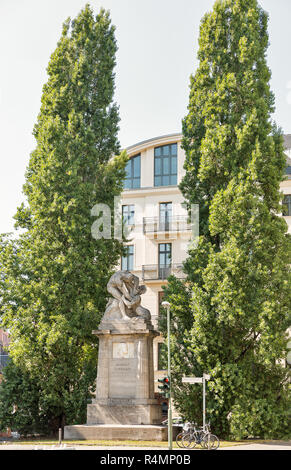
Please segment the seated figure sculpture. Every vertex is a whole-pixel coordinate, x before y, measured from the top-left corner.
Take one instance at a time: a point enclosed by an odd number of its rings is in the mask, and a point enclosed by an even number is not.
[[[139,278],[128,271],[118,271],[112,275],[107,285],[107,290],[113,297],[108,301],[104,315],[102,319],[102,323],[114,320],[129,321],[131,320],[142,319],[146,321],[150,321],[150,311],[147,309],[141,306],[141,295],[147,290],[145,285],[139,286]]]

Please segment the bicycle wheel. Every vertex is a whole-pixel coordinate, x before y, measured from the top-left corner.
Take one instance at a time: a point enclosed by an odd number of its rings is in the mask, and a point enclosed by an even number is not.
[[[206,435],[203,437],[202,438],[200,442],[200,444],[203,449],[207,449],[208,448],[207,445],[207,435]]]
[[[183,445],[182,440],[185,434],[183,431],[179,433],[176,437],[176,442],[178,446],[178,447],[183,448]]]
[[[202,429],[198,432],[200,432],[199,440],[199,444],[200,444],[202,448],[207,448],[207,436],[211,433],[208,433],[202,430]]]
[[[184,435],[182,439],[182,446],[185,448],[194,448],[196,445],[195,435],[192,434],[192,433],[188,433]]]
[[[209,450],[215,450],[219,447],[220,443],[218,437],[212,434],[207,434],[203,439],[203,447]]]

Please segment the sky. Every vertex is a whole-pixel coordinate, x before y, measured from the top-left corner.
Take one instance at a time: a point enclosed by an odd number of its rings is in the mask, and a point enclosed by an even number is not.
[[[116,28],[116,37],[118,45],[115,100],[120,108],[120,126],[119,139],[123,148],[149,138],[181,131],[181,120],[186,115],[189,93],[189,77],[197,68],[199,25],[204,14],[212,8],[215,0],[90,0],[90,4],[96,15],[101,7],[110,10],[112,21]],[[42,88],[47,79],[46,68],[60,36],[63,22],[69,17],[74,18],[84,6],[87,1],[77,0],[0,0],[0,212],[0,233],[13,231],[13,216],[23,199],[22,188],[25,181],[25,171],[28,164],[30,152],[36,147],[32,132],[40,108]],[[261,0],[260,4],[270,14],[269,27],[270,44],[268,52],[268,64],[272,71],[271,86],[276,98],[275,120],[285,133],[291,133],[291,65],[290,56],[291,34],[291,0]]]

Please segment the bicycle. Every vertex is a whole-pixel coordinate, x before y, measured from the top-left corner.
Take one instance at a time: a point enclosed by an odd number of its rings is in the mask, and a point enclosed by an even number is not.
[[[197,428],[195,424],[194,426],[185,433],[182,438],[181,447],[188,448],[193,448],[198,444],[202,444],[203,439],[204,435],[204,432],[202,428]]]
[[[196,428],[196,426],[182,437],[182,446],[185,448],[194,448],[198,443],[203,448],[210,450],[215,450],[219,447],[220,443],[218,437],[213,434],[211,434],[210,429],[210,424],[208,423],[204,427]]]
[[[178,446],[178,447],[182,448],[184,447],[183,443],[183,439],[185,435],[187,435],[190,431],[195,425],[195,423],[186,422],[185,424],[184,422],[183,428],[181,432],[177,434],[176,438],[176,442]]]

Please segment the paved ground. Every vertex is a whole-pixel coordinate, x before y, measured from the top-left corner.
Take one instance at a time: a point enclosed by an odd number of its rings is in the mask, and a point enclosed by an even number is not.
[[[238,445],[227,447],[220,448],[219,450],[272,450],[270,451],[279,450],[291,450],[291,441],[289,442],[277,442],[265,444],[258,444]],[[156,447],[151,447],[147,448],[143,447],[116,446],[95,446],[75,445],[77,446],[70,445],[66,445],[60,448],[63,450],[129,450],[167,450],[166,448]],[[48,446],[41,445],[35,446],[31,445],[9,444],[0,445],[0,451],[3,450],[57,450],[61,449],[57,446],[47,445]],[[174,451],[178,451],[181,449],[174,449]]]
[[[287,443],[281,442],[283,443],[279,443],[257,444],[242,445],[227,447],[222,448],[219,450],[265,450],[273,450],[271,451],[278,450],[291,450],[291,442]]]

